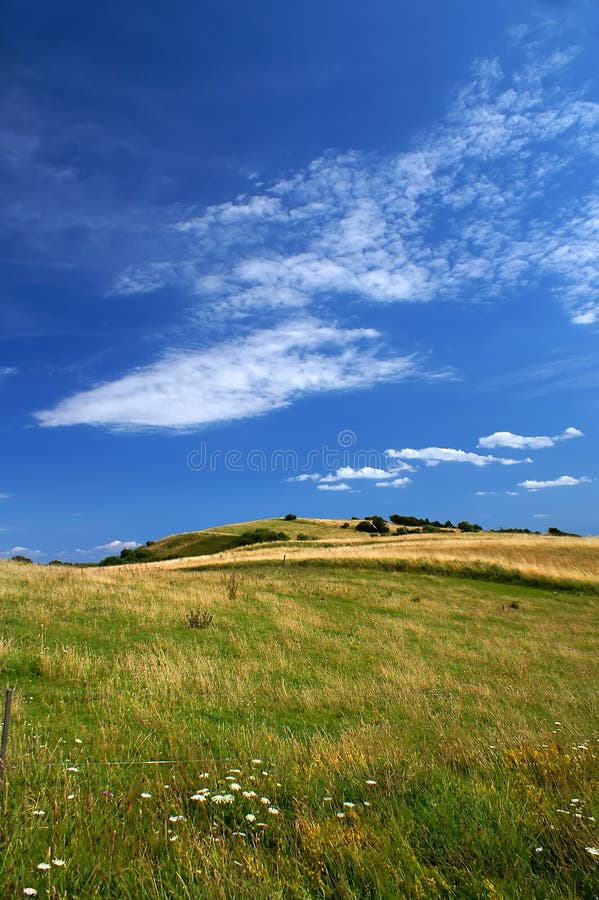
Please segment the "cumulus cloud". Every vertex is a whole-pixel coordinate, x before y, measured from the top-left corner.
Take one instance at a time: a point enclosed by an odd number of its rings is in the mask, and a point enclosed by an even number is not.
[[[317,158],[305,169],[233,200],[208,207],[167,227],[168,241],[180,240],[171,260],[150,261],[127,269],[118,276],[112,290],[123,293],[146,292],[174,281],[227,315],[261,307],[307,307],[316,301],[332,303],[349,295],[375,303],[414,302],[479,296],[502,297],[512,290],[540,283],[565,306],[573,323],[588,326],[599,319],[599,196],[594,176],[599,135],[599,104],[559,86],[564,72],[576,56],[576,48],[550,54],[542,46],[520,42],[521,66],[511,72],[494,59],[480,60],[438,124],[413,141],[413,150],[380,157],[354,152],[331,153]],[[569,185],[572,201],[542,207],[538,200],[552,197]],[[580,177],[587,166],[589,178]]]
[[[342,482],[334,484],[322,483],[317,485],[317,490],[330,491],[349,491],[353,489],[347,484]]]
[[[314,473],[310,474],[306,473],[303,473],[297,476],[293,476],[286,479],[287,482],[295,483],[312,482],[318,481],[321,477],[319,473]]]
[[[0,556],[7,557],[14,555],[25,555],[30,558],[44,556],[44,552],[38,549],[32,549],[22,546],[16,546],[4,551],[0,551]]]
[[[552,480],[525,480],[518,485],[530,491],[536,491],[548,488],[562,486],[576,486],[581,484],[591,482],[590,478],[586,476],[578,477],[564,475]]]
[[[575,427],[568,427],[561,434],[553,436],[526,436],[520,435],[507,431],[496,432],[485,437],[481,437],[478,442],[478,446],[482,448],[491,449],[499,447],[506,447],[512,449],[522,449],[527,448],[536,449],[540,449],[554,446],[558,442],[564,441],[583,436],[583,432]]]
[[[365,388],[382,381],[397,381],[420,372],[414,356],[382,356],[378,333],[372,329],[345,329],[325,324],[313,319],[303,319],[255,332],[246,337],[230,340],[201,351],[174,351],[153,364],[118,379],[65,399],[54,408],[35,414],[42,426],[87,424],[126,428],[154,427],[184,429],[260,415],[285,406],[303,395],[354,388]]]
[[[82,555],[91,555],[101,553],[117,554],[118,553],[125,549],[134,549],[142,545],[133,540],[124,541],[118,540],[114,540],[102,545],[99,545],[89,549],[76,548],[75,553]]]
[[[385,451],[386,455],[391,459],[422,461],[428,466],[434,466],[444,462],[468,463],[480,467],[495,463],[503,465],[513,465],[533,462],[530,458],[520,460],[498,457],[491,455],[482,455],[469,451],[458,449],[433,447],[418,449],[406,448],[398,450],[391,448]]]
[[[370,480],[393,478],[394,473],[378,468],[366,466],[356,469],[349,466],[343,466],[337,469],[335,473],[331,473],[321,478],[321,482],[333,482],[343,480],[363,479]]]
[[[404,487],[411,483],[411,479],[406,476],[399,478],[395,478],[389,481],[376,482],[374,487],[381,488],[399,488]]]

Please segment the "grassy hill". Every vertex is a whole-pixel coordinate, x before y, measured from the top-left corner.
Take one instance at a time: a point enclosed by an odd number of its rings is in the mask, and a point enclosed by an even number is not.
[[[172,535],[151,543],[143,548],[143,562],[161,561],[171,559],[209,555],[242,546],[241,538],[245,534],[261,530],[285,534],[290,542],[304,541],[367,542],[371,540],[370,535],[355,531],[356,521],[349,520],[349,528],[342,528],[347,520],[299,518],[289,522],[282,518],[268,518],[223,526],[219,526],[204,530]]]
[[[0,838],[0,881],[3,896],[22,896],[26,887],[52,897],[251,898],[288,900],[376,898],[592,898],[596,893],[599,804],[597,753],[597,584],[590,577],[597,541],[501,535],[419,535],[331,544],[329,524],[314,522],[313,535],[324,543],[302,548],[282,566],[280,547],[241,548],[204,558],[110,568],[42,567],[0,561],[0,665],[3,683],[15,686],[2,799],[4,824]],[[468,579],[455,572],[398,570],[400,546],[413,550],[416,541],[427,542],[427,555],[444,546],[447,559],[473,560],[485,552],[527,567],[561,553],[559,570],[577,584],[585,573],[587,590],[560,590]],[[234,535],[251,523],[230,526]]]

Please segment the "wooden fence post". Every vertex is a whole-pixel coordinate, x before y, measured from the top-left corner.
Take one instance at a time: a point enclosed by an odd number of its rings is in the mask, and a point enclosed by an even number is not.
[[[0,744],[0,783],[4,782],[4,776],[6,753],[9,730],[11,706],[13,689],[9,687],[6,691],[1,743]]]

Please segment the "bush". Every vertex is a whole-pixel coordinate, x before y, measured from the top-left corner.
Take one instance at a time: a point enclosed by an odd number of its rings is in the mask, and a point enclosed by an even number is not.
[[[478,532],[482,531],[482,527],[475,523],[471,523],[465,520],[457,524],[458,529],[462,532]]]
[[[197,610],[190,610],[187,616],[186,622],[188,627],[194,629],[203,629],[208,627],[211,623],[214,615],[205,610],[195,609]]]
[[[361,520],[356,526],[356,530],[360,532],[365,532],[370,533],[376,532],[376,529],[372,522],[365,520]]]
[[[379,535],[384,534],[388,534],[390,531],[389,527],[386,522],[381,516],[376,515],[372,517],[372,524],[376,530]]]
[[[238,546],[244,546],[266,542],[285,541],[289,540],[288,535],[283,532],[276,532],[270,529],[262,528],[245,531],[240,536]]]
[[[297,519],[297,515],[296,515],[292,513],[288,513],[288,514],[284,516],[284,520],[287,521],[293,521]]]
[[[349,522],[345,522],[341,526],[340,525],[341,529],[346,529],[350,528],[350,526]]]
[[[297,536],[296,540],[299,541],[306,541],[310,540],[310,536],[306,534],[300,532]]]
[[[110,566],[121,565],[124,561],[120,557],[116,556],[108,556],[99,562],[97,566]]]
[[[32,564],[32,560],[31,559],[21,555],[16,555],[12,557],[11,556],[11,561],[14,562],[21,564]]]

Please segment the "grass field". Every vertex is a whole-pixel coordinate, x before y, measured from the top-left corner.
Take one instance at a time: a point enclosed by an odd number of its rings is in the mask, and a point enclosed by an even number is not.
[[[597,541],[484,535],[424,535],[332,546],[326,532],[318,546],[286,547],[283,567],[281,546],[241,549],[207,559],[101,569],[72,569],[0,563],[1,664],[3,682],[15,686],[5,777],[0,861],[2,897],[22,896],[27,887],[49,897],[396,898],[593,898],[599,891],[597,756],[599,741],[597,725]],[[459,566],[477,561],[511,570],[546,573],[570,590],[514,584],[458,577]],[[192,612],[214,616],[206,628],[189,627]],[[405,551],[415,570],[397,571],[390,566]],[[440,571],[416,571],[426,558],[437,562]]]

